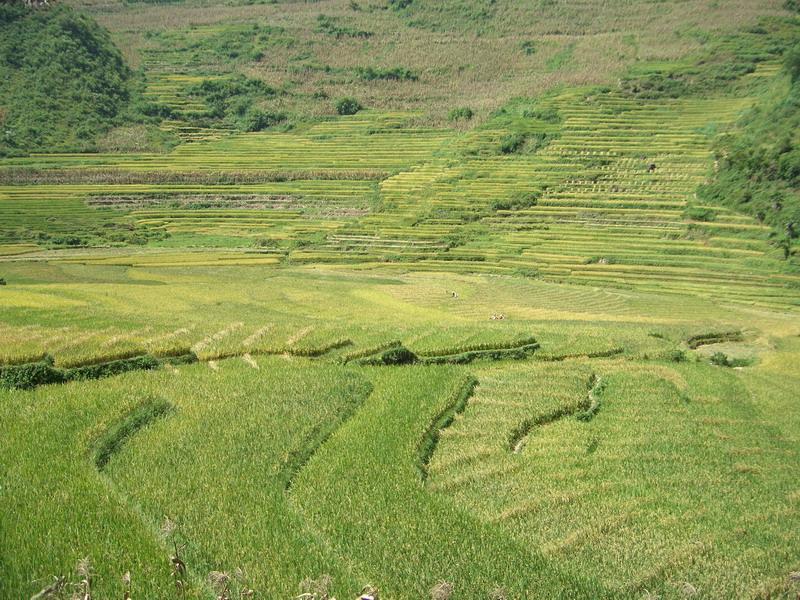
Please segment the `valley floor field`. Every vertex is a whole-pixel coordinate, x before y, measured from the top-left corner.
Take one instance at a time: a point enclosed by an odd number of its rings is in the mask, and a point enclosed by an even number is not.
[[[158,528],[165,515],[180,522],[192,596],[202,597],[205,572],[243,568],[254,587],[267,597],[290,597],[304,578],[332,575],[337,595],[345,596],[367,584],[378,585],[389,598],[419,598],[439,580],[452,581],[461,597],[480,598],[499,586],[518,598],[535,589],[547,597],[629,597],[648,592],[680,598],[689,585],[705,598],[788,593],[798,551],[794,531],[800,524],[800,491],[793,476],[800,448],[793,406],[800,325],[793,313],[682,297],[557,284],[503,276],[357,272],[312,267],[265,274],[259,267],[227,267],[224,282],[217,267],[167,268],[41,265],[50,283],[18,283],[13,313],[40,326],[6,330],[30,356],[51,350],[58,366],[100,361],[95,352],[129,348],[131,354],[168,348],[193,349],[204,362],[128,373],[120,377],[2,392],[4,507],[4,564],[3,595],[35,588],[52,574],[65,572],[86,553],[94,559],[97,589],[119,594],[119,571],[136,573],[136,589],[145,597],[169,595],[172,584],[165,561],[170,550]],[[461,356],[474,349],[512,348],[534,337],[540,347],[525,361],[422,366],[358,366],[358,359],[399,342],[419,356]],[[755,365],[738,370],[708,364],[704,350],[719,346]],[[144,410],[156,414],[142,429],[119,427]],[[46,314],[57,314],[63,351],[53,344]],[[422,452],[431,431],[438,431],[431,454]],[[477,380],[457,405],[466,377]],[[130,430],[121,443],[105,441]],[[440,418],[456,410],[451,424]]]

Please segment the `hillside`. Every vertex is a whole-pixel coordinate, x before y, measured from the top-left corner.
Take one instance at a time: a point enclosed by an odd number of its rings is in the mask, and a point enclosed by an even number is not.
[[[0,155],[24,154],[33,151],[91,151],[97,147],[98,138],[116,125],[147,122],[149,118],[142,112],[150,107],[131,105],[137,94],[136,79],[108,34],[89,17],[61,3],[53,7],[28,7],[20,1],[0,4],[0,123],[3,128],[3,136],[0,140]],[[157,139],[164,134],[153,132]]]
[[[800,204],[797,168],[800,18],[792,1],[349,0],[253,2],[77,0],[37,10],[1,4],[2,101],[7,132],[0,169],[0,598],[294,598],[330,600],[368,595],[382,600],[639,599],[794,599],[800,592],[800,419],[796,391],[800,385]]]

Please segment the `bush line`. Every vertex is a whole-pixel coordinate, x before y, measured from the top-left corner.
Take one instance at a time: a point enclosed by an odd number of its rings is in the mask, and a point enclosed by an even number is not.
[[[400,344],[394,344],[386,349],[367,355],[355,360],[356,364],[364,366],[382,366],[408,364],[436,365],[441,364],[467,364],[479,359],[496,360],[512,359],[517,360],[525,359],[539,349],[540,345],[532,338],[528,338],[523,345],[508,347],[490,348],[478,350],[468,350],[451,354],[421,356],[412,352]]]
[[[487,351],[511,349],[518,348],[538,343],[533,336],[523,338],[514,340],[504,343],[498,343],[494,344],[490,343],[466,344],[457,348],[445,348],[429,351],[416,352],[421,358],[449,355],[455,355],[473,351]]]
[[[690,349],[696,349],[701,346],[725,342],[739,342],[744,340],[743,333],[739,330],[730,330],[732,331],[709,332],[692,336],[685,340]]]
[[[353,351],[347,354],[342,357],[342,362],[346,363],[378,354],[386,350],[397,347],[402,345],[402,342],[398,340],[393,340],[391,341]]]
[[[548,362],[558,362],[566,360],[582,358],[605,358],[619,355],[625,352],[624,347],[619,346],[607,350],[585,353],[575,353],[559,355],[537,355],[537,360]]]
[[[98,363],[89,364],[68,368],[61,368],[55,367],[53,358],[48,356],[41,361],[19,365],[0,366],[0,389],[12,389],[29,390],[41,385],[63,383],[103,378],[135,370],[152,370],[163,364],[186,364],[197,361],[197,357],[192,353],[160,359],[148,354]]]
[[[419,361],[423,364],[466,364],[479,359],[498,360],[519,360],[527,358],[540,348],[539,342],[535,342],[517,347],[470,351],[449,355],[425,357]]]

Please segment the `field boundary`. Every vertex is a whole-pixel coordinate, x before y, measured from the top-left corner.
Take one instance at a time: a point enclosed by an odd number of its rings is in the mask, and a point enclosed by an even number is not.
[[[423,482],[427,481],[429,464],[438,444],[441,432],[450,426],[458,415],[464,412],[479,383],[475,376],[469,375],[462,380],[446,405],[431,422],[420,440],[417,450],[417,469]]]
[[[518,454],[524,447],[525,443],[535,428],[545,426],[563,418],[575,415],[580,421],[590,421],[599,410],[600,406],[599,396],[604,386],[604,381],[593,372],[588,381],[589,390],[585,398],[580,402],[571,406],[564,406],[539,416],[523,420],[521,424],[512,431],[509,437],[507,447],[512,454]]]

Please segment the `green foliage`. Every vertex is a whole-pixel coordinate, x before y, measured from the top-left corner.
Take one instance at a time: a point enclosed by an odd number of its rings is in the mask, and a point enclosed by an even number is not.
[[[552,139],[559,136],[556,134],[541,132],[528,133],[520,132],[513,132],[504,135],[500,141],[499,150],[502,154],[529,153],[537,152],[548,145]]]
[[[494,210],[517,210],[536,206],[541,195],[539,191],[533,192],[517,192],[507,199],[499,200],[494,201],[490,207]]]
[[[751,364],[750,360],[739,358],[732,358],[723,352],[718,351],[711,356],[709,360],[713,365],[730,368],[747,366]]]
[[[562,122],[562,118],[558,110],[554,107],[549,107],[545,108],[537,108],[525,109],[522,114],[522,117],[536,119],[548,123],[556,124]]]
[[[359,67],[357,70],[358,76],[363,80],[368,81],[381,80],[404,81],[414,81],[418,80],[418,75],[412,71],[408,69],[400,67],[388,68],[384,69],[371,67]]]
[[[172,408],[171,404],[165,400],[148,400],[132,410],[106,431],[96,443],[93,459],[96,467],[100,470],[104,468],[112,457],[132,435],[155,420],[168,414]]]
[[[339,38],[345,37],[367,39],[373,35],[371,31],[360,30],[341,25],[337,18],[321,14],[317,18],[317,32],[324,33]]]
[[[716,145],[718,169],[712,182],[699,188],[699,197],[710,204],[720,204],[751,215],[773,228],[776,243],[782,250],[786,259],[791,255],[791,246],[800,233],[800,139],[797,134],[800,129],[800,81],[795,79],[795,57],[800,57],[796,46],[789,54],[786,61],[786,69],[793,82],[788,88],[780,82],[775,83],[769,97],[746,114],[735,128],[718,138]]]
[[[527,138],[526,134],[513,132],[515,133],[510,133],[503,136],[500,141],[500,145],[499,149],[502,154],[509,154],[516,153],[522,150]]]
[[[64,374],[65,380],[69,381],[88,380],[108,377],[131,371],[156,369],[160,364],[160,361],[152,356],[144,355],[142,356],[137,356],[89,365],[80,366],[64,370]]]
[[[791,79],[792,83],[797,83],[800,78],[800,43],[797,43],[786,52],[784,61],[786,69]]]
[[[48,356],[42,361],[17,365],[0,366],[0,388],[13,389],[29,389],[42,385],[104,378],[135,370],[147,370],[157,368],[161,362],[153,356],[144,355],[64,369],[55,367],[52,358]]]
[[[187,94],[202,99],[209,107],[208,112],[201,116],[217,121],[241,131],[260,131],[285,122],[287,118],[285,113],[266,111],[258,107],[258,103],[277,95],[277,91],[260,80],[249,78],[238,74],[231,77],[216,79],[208,79],[188,88]]]
[[[689,348],[695,349],[701,346],[725,342],[735,342],[744,340],[741,330],[732,330],[730,331],[716,331],[700,333],[689,337],[686,341]]]
[[[31,363],[20,365],[0,366],[0,389],[30,389],[40,385],[56,383],[61,383],[66,380],[61,370],[54,368],[52,358],[48,357],[46,359],[35,363]]]
[[[448,120],[452,121],[465,120],[471,120],[474,115],[474,111],[470,107],[464,106],[450,110],[448,114]]]
[[[349,115],[353,115],[360,111],[362,108],[361,104],[355,99],[350,97],[339,98],[335,103],[335,107],[338,114],[344,116]]]
[[[418,361],[418,357],[412,352],[401,345],[398,345],[379,352],[375,354],[356,360],[357,364],[376,366],[386,366],[412,364]]]
[[[96,136],[122,121],[132,95],[133,75],[107,33],[88,17],[80,14],[64,4],[32,11],[21,3],[0,4],[0,104],[5,110],[1,115],[0,154],[22,153],[34,150],[66,151],[91,149]]]
[[[796,27],[790,20],[762,19],[759,24],[746,30],[709,39],[703,37],[704,51],[689,63],[660,64],[635,68],[633,72],[620,80],[620,89],[625,93],[634,97],[644,99],[675,98],[694,95],[705,95],[713,92],[732,88],[743,76],[754,72],[759,63],[779,58],[796,37]],[[696,37],[696,32],[690,32],[684,34]]]
[[[521,43],[520,47],[525,54],[529,56],[535,54],[537,47],[535,42],[530,40],[526,40]]]
[[[213,61],[228,63],[257,62],[267,57],[269,48],[277,46],[290,46],[293,41],[282,28],[256,23],[245,26],[228,26],[223,29],[213,28],[207,32],[200,28],[192,27],[187,30],[171,30],[147,32],[144,37],[151,42],[159,44],[159,55],[188,64],[207,64]]]
[[[716,217],[716,212],[711,208],[700,206],[691,206],[684,210],[684,218],[695,221],[708,222],[714,221]]]
[[[501,360],[523,360],[529,357],[537,351],[540,347],[539,343],[532,339],[521,343],[515,346],[468,350],[452,354],[425,356],[420,361],[425,364],[438,365],[450,364],[453,365],[459,365],[468,364],[478,360],[500,361]]]

